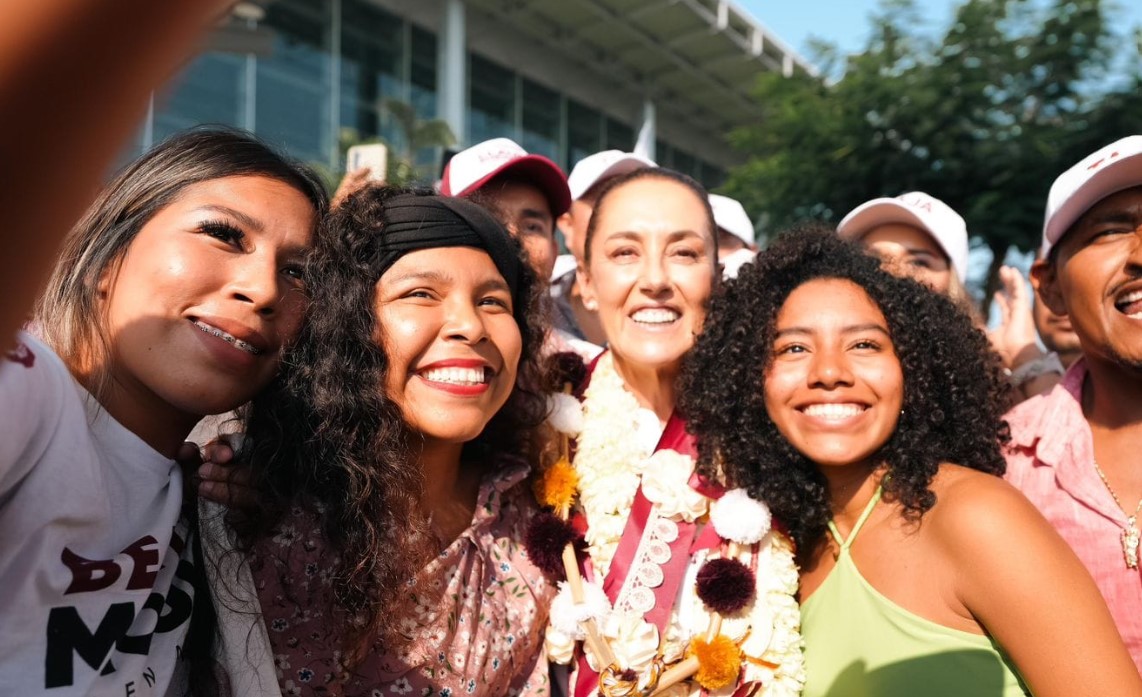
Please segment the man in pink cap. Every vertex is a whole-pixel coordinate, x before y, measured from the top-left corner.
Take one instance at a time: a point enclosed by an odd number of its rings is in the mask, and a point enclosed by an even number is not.
[[[559,167],[548,158],[527,152],[512,140],[505,138],[496,138],[482,142],[456,154],[445,167],[440,193],[451,196],[469,197],[494,211],[503,221],[513,236],[520,240],[537,275],[545,281],[552,275],[557,250],[554,235],[556,219],[567,211],[572,202],[567,180]]]
[[[652,160],[636,154],[615,150],[607,150],[585,157],[574,166],[568,179],[572,201],[568,209],[557,221],[570,255],[561,256],[557,261],[551,292],[555,304],[554,325],[569,335],[594,345],[601,345],[606,340],[595,313],[583,306],[576,283],[578,264],[584,261],[583,247],[589,222],[602,185],[611,178],[642,168],[657,166]]]
[[[1142,521],[1142,287],[1142,136],[1131,136],[1100,149],[1060,175],[1049,192],[1043,232],[1044,257],[1032,266],[1032,280],[1041,301],[1057,314],[1066,314],[1079,340],[1083,357],[1075,362],[1055,388],[1016,407],[1008,416],[1013,439],[1006,478],[1025,493],[1070,544],[1097,581],[1136,664],[1142,672]]]

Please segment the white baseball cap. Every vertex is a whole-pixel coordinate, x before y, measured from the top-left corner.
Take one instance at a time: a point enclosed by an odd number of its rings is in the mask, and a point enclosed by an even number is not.
[[[572,200],[578,200],[600,181],[646,167],[657,167],[655,162],[643,156],[618,150],[608,150],[593,154],[582,159],[574,166],[568,178],[568,183]]]
[[[1049,253],[1051,247],[1058,242],[1082,215],[1101,200],[1119,191],[1142,185],[1142,134],[1123,138],[1094,152],[1056,178],[1050,190],[1046,207],[1041,251],[1044,257]]]
[[[571,199],[566,178],[560,168],[551,160],[541,155],[527,153],[520,145],[507,138],[496,138],[479,143],[454,155],[445,167],[440,189],[442,195],[464,197],[470,195],[496,177],[509,171],[534,184],[546,195],[554,216],[559,216],[570,207]]]
[[[743,241],[746,245],[753,245],[755,238],[755,232],[753,224],[741,203],[734,199],[719,194],[708,194],[709,200],[717,227],[722,229]]]
[[[927,232],[937,243],[948,257],[954,270],[962,284],[966,279],[969,246],[966,224],[963,218],[943,202],[923,192],[909,192],[894,198],[877,198],[860,205],[843,218],[836,230],[844,238],[859,239],[873,228],[884,224],[901,223],[915,226]]]

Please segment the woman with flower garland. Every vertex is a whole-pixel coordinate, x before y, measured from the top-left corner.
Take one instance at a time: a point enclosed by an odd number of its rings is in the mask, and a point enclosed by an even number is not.
[[[688,359],[682,380],[683,407],[700,442],[700,473],[765,498],[788,527],[799,548],[807,697],[854,695],[900,696],[1021,695],[1029,691],[1038,696],[1142,694],[1142,682],[1089,575],[1068,547],[1027,500],[1001,479],[1007,428],[1001,420],[1008,388],[987,340],[948,299],[882,270],[878,261],[825,229],[797,231],[779,239],[712,300],[705,330]]]
[[[469,201],[398,189],[371,187],[352,194],[330,214],[308,271],[313,295],[310,319],[289,359],[288,381],[254,403],[245,438],[254,507],[229,513],[239,546],[251,557],[246,585],[223,566],[220,607],[237,610],[223,619],[252,622],[250,640],[224,647],[243,694],[372,695],[379,694],[497,695],[547,693],[547,664],[542,655],[543,629],[554,588],[522,553],[523,528],[536,509],[525,480],[537,430],[546,412],[543,397],[519,386],[539,384],[536,358],[543,335],[534,278],[519,246],[487,212]],[[249,582],[256,588],[256,600],[246,605]],[[264,672],[252,680],[250,666]]]
[[[528,555],[547,572],[567,579],[553,604],[547,643],[549,660],[573,664],[571,695],[795,695],[803,680],[796,594],[797,578],[790,540],[772,525],[765,505],[740,491],[725,492],[693,474],[695,446],[675,408],[677,373],[703,322],[706,302],[717,279],[714,222],[705,191],[689,177],[661,168],[647,168],[614,179],[603,186],[586,236],[584,265],[580,270],[585,305],[599,314],[610,348],[592,364],[581,404],[569,396],[558,398],[552,424],[574,443],[561,448],[563,457],[545,470],[536,487],[540,499],[554,514],[537,517],[528,534]],[[585,544],[576,557],[575,529],[585,529]]]

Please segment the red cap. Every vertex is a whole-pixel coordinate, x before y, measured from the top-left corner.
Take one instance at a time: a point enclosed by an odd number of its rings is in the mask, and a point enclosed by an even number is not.
[[[566,177],[558,166],[551,160],[541,155],[529,154],[515,142],[506,138],[495,138],[475,145],[454,155],[445,168],[441,185],[441,194],[462,197],[470,195],[498,176],[509,172],[521,179],[532,183],[546,194],[553,216],[558,216],[567,211],[572,203]]]

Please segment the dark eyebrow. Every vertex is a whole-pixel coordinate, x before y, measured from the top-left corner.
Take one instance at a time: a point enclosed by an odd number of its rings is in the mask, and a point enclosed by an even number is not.
[[[479,284],[477,290],[480,292],[486,292],[491,290],[502,291],[511,294],[511,289],[501,276],[496,276],[496,277],[488,279]]]
[[[668,243],[691,237],[703,238],[701,234],[693,230],[678,230],[668,233]],[[644,233],[636,231],[619,231],[608,236],[609,239],[620,238],[624,239],[641,240]]]
[[[936,258],[942,258],[942,256],[935,252],[927,249],[915,247],[905,247],[906,251],[912,255]]]
[[[851,325],[842,328],[841,334],[849,334],[870,331],[878,332],[890,337],[890,335],[887,329],[881,325],[874,323],[865,323],[867,324]],[[777,331],[774,338],[780,338],[789,334],[799,334],[810,335],[814,333],[813,329],[806,327],[790,327]]]
[[[1109,223],[1134,224],[1141,211],[1139,206],[1131,206],[1125,210],[1121,208],[1109,210],[1093,215],[1088,215],[1083,222],[1088,225],[1092,225]]]
[[[198,210],[210,211],[222,213],[236,219],[243,225],[256,231],[260,232],[264,230],[263,224],[259,221],[240,211],[223,205],[215,204],[206,204],[198,208]]]
[[[548,212],[535,209],[525,209],[521,211],[522,216],[528,218],[537,218],[545,221],[554,219],[552,215]]]
[[[429,269],[407,272],[388,279],[389,283],[397,283],[416,280],[441,283],[447,283],[452,281],[452,276],[442,271]]]

